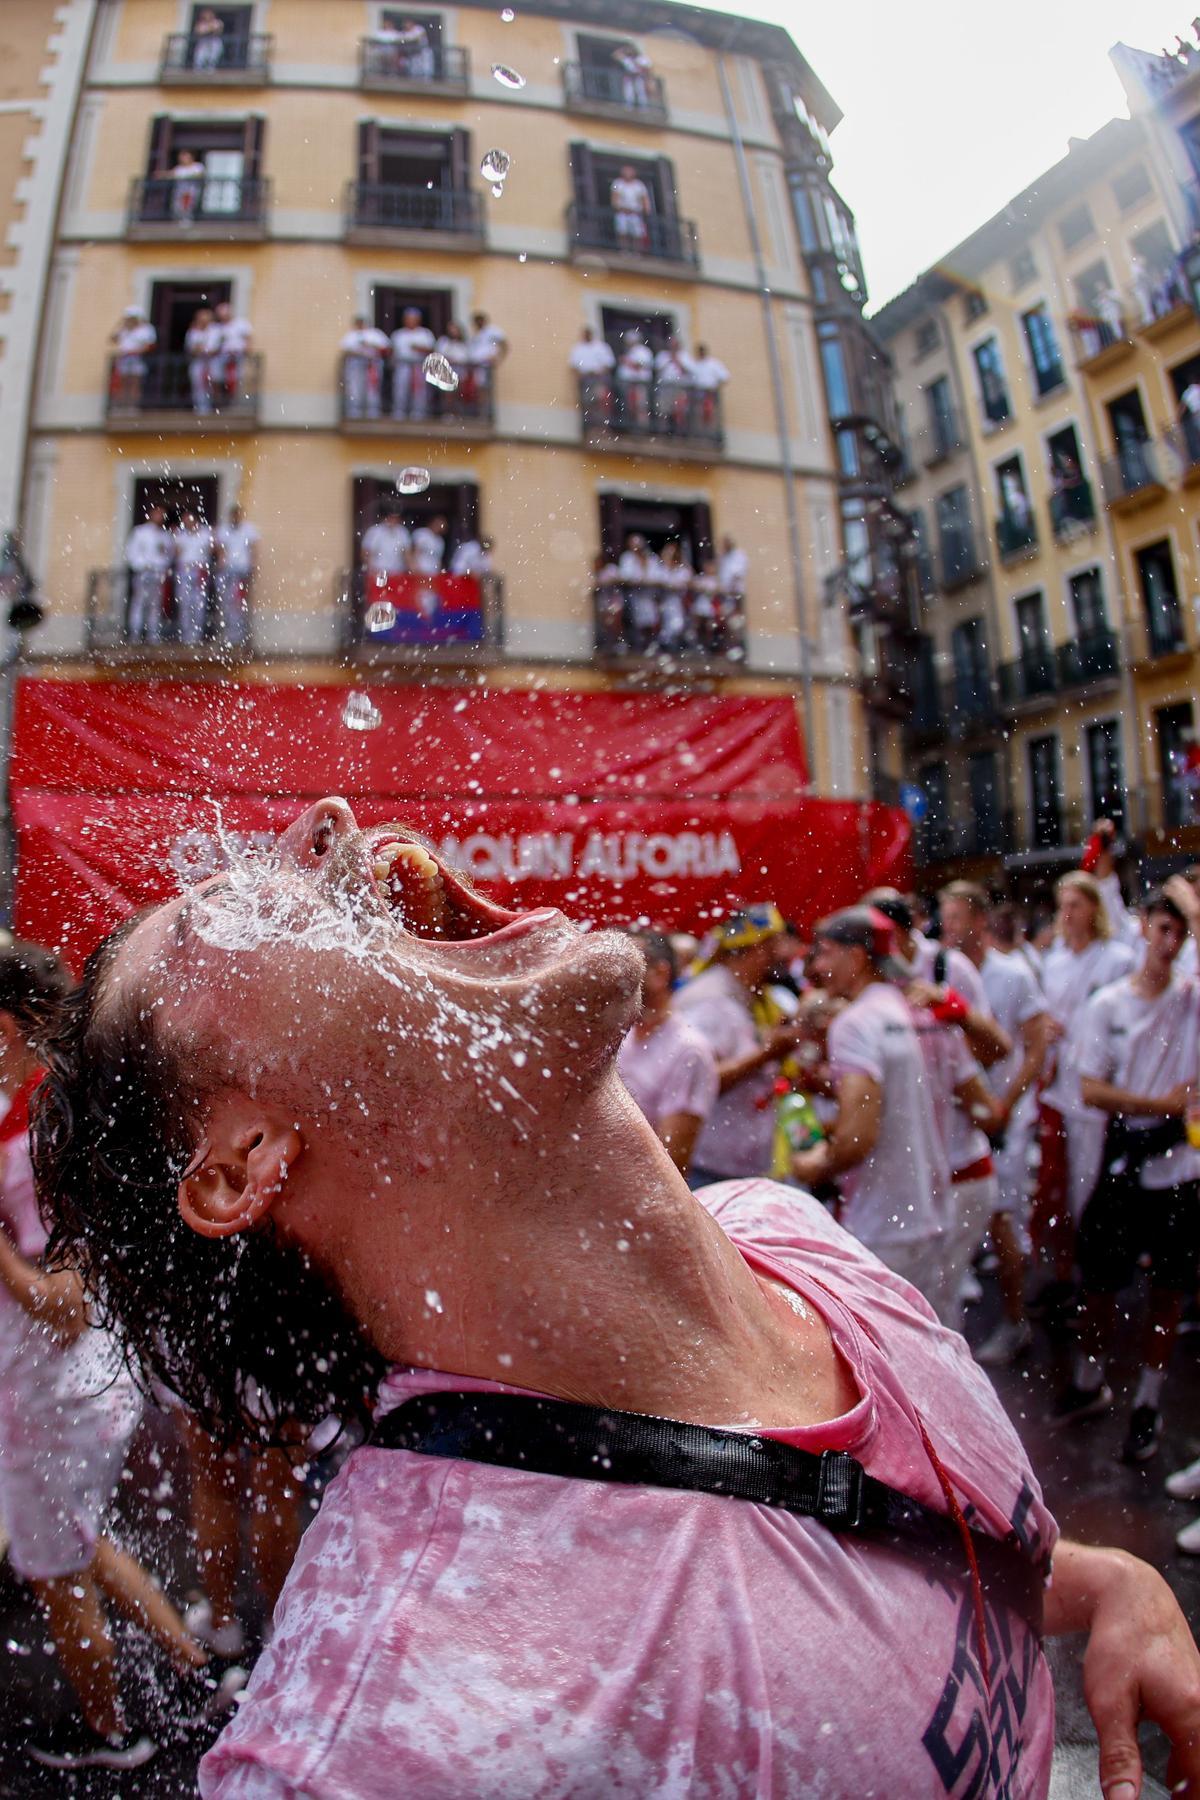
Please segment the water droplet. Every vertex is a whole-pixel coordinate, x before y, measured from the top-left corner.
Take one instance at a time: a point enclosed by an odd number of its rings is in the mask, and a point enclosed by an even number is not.
[[[459,377],[446,357],[435,352],[425,358],[422,366],[425,379],[428,383],[445,392],[452,392],[458,387]]]
[[[402,469],[397,482],[397,488],[400,495],[410,496],[423,492],[431,484],[431,474],[428,468],[417,466],[410,466]],[[426,373],[428,378],[428,367]]]
[[[527,253],[521,252],[518,257],[519,263],[524,264],[527,260]]]
[[[501,10],[500,17],[502,22],[507,23],[512,23],[515,19],[515,12],[512,8],[506,7]]]
[[[437,1290],[430,1288],[425,1290],[425,1304],[429,1311],[436,1314],[443,1314],[445,1309],[440,1295]]]
[[[388,601],[378,601],[368,606],[365,617],[366,628],[370,632],[381,632],[389,630],[396,624],[396,613],[394,605]]]
[[[492,183],[503,183],[511,170],[511,157],[504,149],[494,148],[485,152],[480,165],[480,172],[485,179]]]
[[[501,85],[515,90],[523,88],[526,84],[526,78],[518,72],[503,64],[497,63],[492,66],[492,75]]]
[[[493,185],[491,191],[494,198],[500,198],[503,194],[503,184],[499,183]]]
[[[382,713],[377,709],[368,695],[355,690],[348,696],[342,715],[343,724],[350,729],[358,731],[370,731],[382,724]]]

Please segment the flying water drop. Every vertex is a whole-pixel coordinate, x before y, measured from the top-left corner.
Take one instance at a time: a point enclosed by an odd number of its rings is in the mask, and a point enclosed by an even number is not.
[[[429,384],[444,392],[452,392],[459,386],[459,377],[450,362],[444,355],[434,352],[425,357],[422,367],[425,379]]]
[[[445,1309],[440,1295],[437,1290],[430,1288],[425,1290],[425,1303],[428,1310],[435,1314],[443,1314]]]
[[[492,75],[501,85],[514,90],[522,89],[526,84],[526,78],[514,69],[503,64],[497,63],[492,66]]]
[[[392,629],[396,621],[396,609],[390,601],[377,601],[368,607],[365,616],[366,627],[369,632],[378,633]],[[346,723],[351,723],[347,718]]]
[[[499,183],[493,185],[491,191],[493,197],[498,199],[503,196],[503,185]]]
[[[514,9],[506,7],[501,10],[500,17],[502,22],[506,23],[510,23],[514,21],[516,16]]]
[[[411,496],[423,492],[431,484],[431,475],[429,469],[421,466],[410,466],[402,469],[397,482],[397,488],[400,495]],[[426,369],[427,378],[430,378],[428,369]]]
[[[375,729],[382,724],[382,714],[366,693],[355,691],[348,696],[342,715],[343,724],[350,729],[363,732]]]
[[[502,184],[509,174],[511,167],[511,157],[504,149],[494,148],[485,152],[480,165],[480,172],[484,179],[493,184]]]

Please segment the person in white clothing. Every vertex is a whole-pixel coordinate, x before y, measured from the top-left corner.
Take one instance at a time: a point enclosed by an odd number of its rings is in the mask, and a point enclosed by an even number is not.
[[[141,403],[144,381],[148,370],[148,357],[157,344],[157,333],[141,307],[131,306],[126,309],[109,341],[115,346],[112,399],[115,405],[137,410]]]
[[[213,409],[211,378],[213,361],[220,346],[220,328],[216,325],[213,312],[208,308],[201,308],[194,315],[185,337],[185,352],[188,363],[189,383],[193,407],[198,415],[212,414]]]
[[[650,422],[650,397],[654,371],[654,359],[653,354],[638,331],[634,330],[625,334],[617,367],[617,385],[625,422],[638,430],[647,430]]]
[[[1010,1054],[1012,1043],[992,1015],[979,971],[962,951],[928,938],[915,929],[913,905],[893,888],[875,888],[864,897],[864,902],[882,912],[895,926],[893,957],[907,979],[907,996],[914,1005],[933,1009],[943,1022],[961,1026],[972,1054],[985,1069]]]
[[[439,394],[440,410],[444,416],[474,412],[475,389],[471,381],[470,354],[463,327],[452,320],[442,335],[436,341],[435,350],[448,361],[458,377],[458,386],[453,392]]]
[[[401,326],[392,333],[392,412],[395,419],[421,420],[427,416],[429,405],[429,385],[425,379],[422,366],[425,358],[435,350],[434,334],[424,325],[420,309],[408,308],[403,313]]]
[[[692,387],[692,365],[676,337],[672,336],[654,356],[655,389],[654,410],[657,429],[685,436],[688,430]]]
[[[689,630],[688,604],[694,571],[683,555],[681,545],[672,540],[664,546],[659,565],[660,606],[656,647],[669,654],[677,654],[684,649]]]
[[[245,520],[241,508],[235,505],[229,509],[227,523],[218,527],[215,534],[217,558],[216,583],[222,640],[227,644],[237,646],[246,643],[249,629],[249,601],[256,572],[257,549],[261,534],[255,525]]]
[[[211,372],[211,389],[217,406],[236,405],[242,395],[245,360],[253,341],[253,330],[248,320],[235,314],[231,303],[223,300],[213,309],[218,341]]]
[[[652,210],[651,195],[646,183],[638,176],[634,165],[627,163],[621,166],[619,173],[610,185],[610,200],[618,248],[645,251],[649,246],[649,221]]]
[[[493,539],[485,537],[481,539],[471,538],[459,544],[452,554],[449,572],[457,576],[469,576],[480,580],[493,574]]]
[[[719,654],[724,642],[723,618],[719,595],[719,582],[716,559],[710,556],[702,560],[693,582],[692,595],[692,618],[699,648],[711,654]]]
[[[649,78],[653,70],[651,59],[636,45],[629,43],[618,47],[614,53],[614,59],[622,73],[621,91],[623,103],[628,107],[642,109],[649,105],[651,92]]]
[[[223,40],[224,26],[222,21],[211,8],[205,7],[200,10],[193,25],[191,34],[192,66],[196,71],[217,69],[221,64],[223,59],[224,44]]]
[[[993,1099],[992,1133],[996,1192],[989,1233],[998,1258],[998,1276],[1004,1312],[1003,1321],[976,1352],[978,1361],[990,1367],[1010,1363],[1030,1349],[1032,1335],[1025,1316],[1023,1295],[1032,1133],[1035,1114],[1035,1088],[1045,1057],[1046,1022],[1044,998],[1028,965],[1019,956],[1002,953],[992,933],[992,915],[986,892],[976,884],[958,880],[942,890],[939,896],[944,941],[964,955],[978,973],[992,1014],[1011,1042],[1009,1053],[989,1066],[985,1077]]]
[[[175,571],[176,630],[180,643],[191,646],[199,645],[205,636],[208,593],[215,549],[213,530],[189,509],[182,516],[180,527],[175,536]]]
[[[413,530],[409,560],[410,570],[415,574],[433,576],[442,573],[447,545],[448,521],[443,515],[436,515]]]
[[[364,532],[362,540],[362,564],[376,587],[385,585],[388,577],[405,572],[408,566],[411,543],[410,533],[403,523],[400,506],[392,501],[385,501],[380,509],[379,519]]]
[[[625,636],[630,649],[637,653],[644,653],[655,641],[658,635],[660,594],[659,587],[660,563],[641,534],[630,533],[618,564],[621,580],[625,584],[626,624]]]
[[[399,76],[402,72],[401,33],[400,29],[385,19],[366,41],[367,63],[367,73],[376,76]]]
[[[726,535],[722,540],[717,570],[720,593],[725,601],[741,603],[745,596],[748,561],[747,553],[737,545],[731,536]]]
[[[612,418],[613,394],[612,374],[616,363],[616,356],[611,346],[603,339],[597,340],[592,327],[584,325],[580,338],[570,351],[569,366],[579,378],[581,408],[585,425],[608,427]]]
[[[593,560],[591,579],[591,595],[594,612],[595,642],[599,652],[619,652],[630,648],[626,633],[626,611],[623,585],[618,562],[609,558],[601,550]]]
[[[1149,1255],[1151,1294],[1140,1342],[1140,1370],[1122,1457],[1141,1464],[1155,1455],[1161,1430],[1161,1396],[1167,1366],[1185,1299],[1195,1294],[1200,1261],[1200,1152],[1186,1141],[1185,1117],[1197,1101],[1200,1072],[1200,983],[1175,976],[1174,964],[1188,932],[1200,939],[1200,899],[1186,880],[1177,876],[1147,897],[1140,910],[1147,949],[1142,968],[1099,991],[1084,1006],[1078,1031],[1076,1064],[1082,1100],[1108,1121],[1097,1177],[1079,1221],[1077,1252],[1084,1294],[1078,1351],[1070,1383],[1054,1407],[1059,1421],[1082,1420],[1109,1409],[1114,1399],[1104,1377],[1117,1329],[1117,1294],[1135,1281],[1139,1257]]]
[[[936,1114],[930,1075],[910,1007],[893,982],[898,970],[891,959],[895,933],[891,921],[873,907],[858,905],[823,919],[815,928],[810,973],[816,983],[845,1005],[828,1027],[828,1059],[837,1097],[837,1112],[823,1141],[793,1157],[793,1176],[805,1188],[836,1179],[844,1197],[843,1225],[923,1294],[941,1318],[957,1301],[946,1293],[944,1262],[949,1214],[949,1165]]]
[[[378,419],[381,415],[384,365],[389,351],[389,340],[386,334],[370,324],[364,315],[355,315],[351,329],[343,337],[339,346],[342,357],[343,389],[346,419]]]
[[[205,167],[191,150],[184,149],[178,152],[176,162],[166,173],[171,184],[169,192],[169,208],[171,219],[184,226],[190,226],[202,207],[205,176]]]
[[[706,344],[697,344],[694,355],[690,359],[690,377],[697,394],[700,423],[707,431],[715,428],[717,417],[717,397],[725,384],[730,378],[730,372],[720,359],[713,355]]]
[[[130,532],[125,547],[125,561],[129,574],[129,596],[127,622],[127,640],[132,643],[159,644],[162,638],[167,583],[174,559],[175,547],[171,533],[166,529],[166,512],[160,504],[149,507],[147,518]]]
[[[487,314],[477,310],[472,316],[470,334],[468,340],[468,358],[470,366],[467,397],[475,410],[483,416],[489,416],[492,410],[495,370],[508,354],[509,344],[507,336],[502,329],[491,323]]]
[[[400,24],[397,40],[401,72],[412,80],[431,80],[435,73],[435,58],[427,28],[418,20],[404,17]]]
[[[660,932],[643,932],[635,935],[647,961],[643,976],[641,1015],[625,1036],[617,1056],[617,1068],[634,1101],[651,1124],[678,1169],[686,1176],[699,1133],[717,1098],[720,1086],[715,1056],[703,1036],[672,1010],[672,995],[678,979],[678,964],[670,938]]]

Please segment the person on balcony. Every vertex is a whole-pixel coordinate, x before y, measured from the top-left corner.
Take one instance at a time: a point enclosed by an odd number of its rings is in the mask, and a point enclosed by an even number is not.
[[[611,377],[616,363],[615,353],[604,339],[597,340],[592,327],[584,325],[581,336],[570,352],[569,365],[579,379],[581,409],[585,425],[609,427],[612,420],[613,389]]]
[[[223,22],[211,8],[205,7],[200,11],[193,24],[191,36],[192,66],[197,72],[217,69],[222,64],[224,49],[223,37],[224,29]]]
[[[1108,286],[1101,290],[1097,298],[1096,309],[1107,339],[1110,344],[1119,342],[1127,336],[1127,330],[1123,299],[1116,287]]]
[[[510,343],[504,331],[491,323],[486,313],[478,311],[471,316],[471,332],[468,342],[470,367],[469,380],[470,392],[469,397],[473,409],[487,416],[491,409],[495,367],[506,358]]]
[[[655,383],[655,419],[657,428],[679,436],[687,436],[692,383],[692,363],[676,337],[672,335],[654,357]]]
[[[730,377],[730,372],[720,359],[713,355],[706,344],[700,343],[690,359],[691,382],[697,393],[699,421],[704,430],[712,430],[716,424],[717,396]]]
[[[368,72],[382,77],[399,76],[403,71],[400,29],[385,19],[367,41],[369,65]]]
[[[719,601],[719,582],[716,559],[711,556],[703,560],[693,582],[691,608],[692,624],[698,647],[712,655],[721,650],[721,613]]]
[[[659,565],[660,596],[657,647],[668,654],[677,654],[684,650],[689,634],[689,604],[695,573],[689,561],[684,557],[679,543],[671,541],[664,546]]]
[[[621,166],[618,176],[611,183],[610,198],[618,249],[632,249],[644,253],[649,247],[649,219],[652,212],[652,202],[650,192],[645,182],[639,177],[633,164],[627,163]]]
[[[1002,506],[1005,517],[1017,536],[1023,540],[1030,532],[1032,517],[1030,504],[1022,483],[1014,472],[1005,472],[1001,477],[1001,492]]]
[[[596,646],[599,651],[609,653],[625,649],[625,604],[619,564],[600,550],[593,560],[591,582],[592,596],[595,618]]]
[[[185,337],[185,350],[192,403],[196,415],[208,415],[214,412],[211,381],[213,365],[220,346],[221,335],[211,308],[201,308],[194,315]]]
[[[148,369],[147,356],[157,345],[157,334],[141,307],[131,306],[126,308],[121,320],[109,341],[115,346],[112,380],[112,400],[114,405],[133,410],[140,408],[144,381]]]
[[[257,549],[261,535],[257,527],[244,519],[241,508],[235,505],[229,509],[227,523],[216,529],[216,585],[222,641],[234,647],[244,644],[249,636],[249,602],[256,571]]]
[[[161,642],[167,590],[175,552],[174,540],[166,527],[166,514],[162,505],[151,505],[145,520],[130,531],[125,548],[125,562],[129,575],[129,600],[126,635],[131,643],[157,644]]]
[[[211,527],[192,510],[184,511],[175,539],[175,585],[177,633],[180,643],[191,647],[200,644],[205,636],[208,595],[215,551],[214,535]]]
[[[1185,446],[1187,458],[1190,463],[1200,463],[1200,381],[1193,380],[1186,385],[1180,394],[1178,404],[1178,419]]]
[[[661,563],[640,533],[630,533],[618,565],[621,580],[625,585],[625,639],[630,649],[637,654],[645,653],[657,642],[660,623],[660,587]]]
[[[443,398],[443,414],[460,415],[472,411],[470,403],[474,392],[471,376],[470,352],[463,326],[452,320],[436,342],[436,351],[445,358],[458,377],[458,386]]]
[[[191,150],[183,149],[178,152],[176,162],[166,173],[171,184],[169,205],[170,217],[182,226],[190,228],[202,205],[205,175],[205,167]]]
[[[365,315],[355,315],[351,329],[341,340],[345,418],[350,419],[380,419],[382,406],[383,369],[389,350],[389,339],[384,332],[370,325]]]
[[[368,528],[362,539],[362,557],[368,588],[377,592],[385,589],[390,579],[405,572],[408,568],[411,543],[411,536],[402,519],[402,512],[397,500],[389,499],[382,503],[377,522]],[[373,591],[368,598],[376,597]]]
[[[719,590],[724,600],[741,602],[745,596],[748,561],[747,553],[737,545],[731,536],[727,535],[722,539],[718,570]]]
[[[428,415],[429,385],[425,379],[422,366],[425,359],[436,348],[433,334],[424,323],[420,309],[411,307],[404,310],[400,327],[391,336],[393,375],[392,410],[394,419],[422,420]]]
[[[481,580],[493,574],[493,541],[490,537],[476,538],[472,537],[460,544],[452,554],[449,571],[452,575],[472,577]]]
[[[235,315],[230,301],[222,301],[214,309],[214,321],[218,334],[218,346],[211,370],[210,383],[216,407],[236,405],[243,393],[243,379],[245,360],[253,341],[253,330],[249,320]]]
[[[420,21],[410,18],[403,18],[400,25],[397,46],[399,52],[401,73],[413,80],[433,80],[435,73],[435,59],[427,28]]]
[[[618,47],[614,53],[614,59],[621,71],[622,76],[621,87],[623,104],[629,108],[644,109],[651,104],[650,78],[653,71],[653,65],[649,57],[637,46],[631,42]]]
[[[626,332],[623,340],[621,356],[617,364],[617,377],[623,417],[627,425],[639,431],[649,430],[650,420],[650,398],[654,372],[654,356],[637,330]]]
[[[409,558],[409,568],[412,573],[426,577],[439,575],[442,571],[446,557],[448,521],[444,515],[435,515],[413,530]]]

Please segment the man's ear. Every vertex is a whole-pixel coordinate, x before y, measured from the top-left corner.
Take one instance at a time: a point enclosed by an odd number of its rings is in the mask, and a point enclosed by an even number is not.
[[[251,1229],[268,1215],[283,1193],[290,1172],[304,1152],[305,1142],[290,1113],[244,1094],[229,1093],[218,1096],[210,1107],[201,1142],[178,1187],[178,1208],[185,1223],[200,1235],[215,1239]]]

